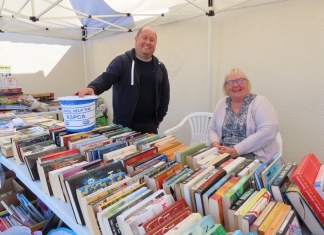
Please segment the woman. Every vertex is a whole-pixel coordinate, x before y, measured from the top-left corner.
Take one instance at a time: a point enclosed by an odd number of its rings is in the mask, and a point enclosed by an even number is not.
[[[210,142],[212,146],[217,147],[219,153],[229,153],[233,159],[239,156],[251,156],[263,162],[279,151],[279,146],[276,140],[276,136],[278,132],[278,123],[277,114],[274,108],[267,98],[263,96],[250,93],[251,89],[251,85],[249,80],[246,76],[243,71],[237,68],[233,68],[226,74],[224,81],[223,89],[228,97],[220,100],[216,105],[212,120],[208,132]]]

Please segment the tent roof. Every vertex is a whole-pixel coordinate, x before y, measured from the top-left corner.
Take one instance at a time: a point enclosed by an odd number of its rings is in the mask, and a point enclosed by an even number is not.
[[[219,13],[223,11],[247,7],[273,2],[284,1],[282,0],[177,0],[95,0],[4,0],[0,0],[0,32],[5,32],[43,36],[72,39],[77,40],[85,40],[92,39],[114,34],[133,31],[145,26],[155,26],[186,19],[197,16],[206,15],[209,13]]]

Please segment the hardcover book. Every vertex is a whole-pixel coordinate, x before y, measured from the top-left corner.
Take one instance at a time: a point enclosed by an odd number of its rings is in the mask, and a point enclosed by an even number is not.
[[[292,176],[293,180],[300,190],[304,197],[320,220],[323,225],[324,223],[324,202],[318,193],[313,186],[317,175],[322,164],[320,162],[316,156],[312,153],[302,158],[300,163],[297,167]]]
[[[314,187],[322,199],[324,200],[324,183],[323,185],[324,181],[324,166],[323,164],[320,168],[320,169],[317,175],[314,183]]]
[[[294,208],[302,220],[311,232],[313,234],[324,234],[324,227],[318,217],[314,212],[307,201],[305,199],[301,192],[301,191],[293,181],[288,188],[287,191],[287,196],[291,204]]]
[[[270,187],[270,181],[281,171],[285,164],[283,159],[282,155],[279,155],[279,156],[275,158],[271,164],[267,167],[265,169],[261,174],[262,183],[264,188],[265,188],[269,191],[271,190]]]

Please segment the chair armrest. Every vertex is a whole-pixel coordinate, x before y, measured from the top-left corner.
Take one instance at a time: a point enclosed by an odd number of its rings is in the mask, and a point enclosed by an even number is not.
[[[165,131],[164,131],[163,135],[164,133],[164,136],[167,136],[172,134],[177,131],[185,124],[186,120],[182,120],[179,124],[174,127],[171,128]]]

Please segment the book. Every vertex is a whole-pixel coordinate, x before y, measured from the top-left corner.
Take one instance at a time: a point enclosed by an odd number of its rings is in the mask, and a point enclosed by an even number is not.
[[[175,152],[177,152],[188,147],[187,145],[182,144],[178,146],[176,146],[176,147],[161,153],[165,154],[168,158],[168,159],[172,159],[176,157],[174,156]]]
[[[223,163],[231,158],[230,154],[226,153],[222,154],[221,154],[217,156],[206,164],[208,166],[214,166],[216,169],[216,167],[220,167],[222,163]]]
[[[246,158],[244,157],[238,157],[235,159],[223,168],[227,173],[231,172],[232,171],[245,161],[246,161]]]
[[[209,200],[209,210],[210,214],[214,220],[216,224],[222,224],[224,227],[224,217],[222,201],[222,196],[234,185],[239,181],[239,178],[237,177],[232,177],[212,195]]]
[[[192,214],[192,213],[189,207],[187,207],[179,211],[171,217],[170,218],[166,218],[166,220],[153,229],[147,232],[146,235],[163,235],[169,231],[172,228],[188,217],[188,216]]]
[[[195,205],[194,199],[191,193],[191,188],[208,174],[214,170],[216,168],[212,167],[205,167],[200,169],[202,170],[200,171],[198,171],[188,178],[183,181],[180,186],[181,188],[181,194],[182,196],[186,201],[191,210],[194,211],[196,210]]]
[[[259,166],[260,166],[261,162],[260,161],[255,159],[253,162],[252,162],[247,166],[240,172],[239,171],[238,177],[241,177],[247,175],[251,175],[255,169]]]
[[[198,185],[198,187],[194,189],[194,198],[196,206],[196,211],[200,213],[202,216],[206,215],[206,213],[207,207],[206,209],[204,208],[203,199],[203,194],[219,181],[223,177],[227,174],[226,173],[223,169],[219,168],[218,168],[211,172],[212,173],[209,177],[205,177],[202,181],[203,183]]]
[[[175,157],[177,161],[182,163],[183,165],[187,165],[186,162],[186,155],[190,154],[196,151],[205,147],[206,147],[206,144],[204,142],[200,142],[195,144],[194,144],[177,152],[174,153]]]
[[[42,155],[38,157],[37,163],[41,164],[47,162],[64,157],[74,154],[78,154],[80,152],[76,149],[71,149],[73,150],[66,150],[58,152],[54,152],[49,154]],[[64,145],[63,147],[65,147]]]
[[[163,182],[162,186],[165,191],[167,194],[171,194],[175,199],[175,200],[177,199],[176,194],[175,185],[176,187],[177,183],[186,178],[194,171],[190,168],[185,166],[178,171],[173,174],[171,180],[168,180],[168,177],[163,180]],[[173,176],[175,174],[177,175]]]
[[[239,216],[243,209],[247,207],[250,202],[257,196],[258,192],[253,188],[249,188],[248,190],[244,192],[242,196],[228,209],[228,214],[229,218],[232,218],[228,221],[230,222],[229,227],[230,227],[230,231],[234,231],[240,227],[239,224]]]
[[[143,158],[151,154],[157,153],[157,147],[155,146],[138,152],[137,152],[131,155],[130,155],[124,159],[123,158],[123,163],[125,166],[135,162],[142,158]]]
[[[142,232],[146,233],[153,230],[154,229],[159,226],[164,222],[172,218],[175,214],[183,209],[188,208],[188,206],[184,199],[183,198],[179,200],[178,200],[158,214],[149,220],[143,223],[142,228],[143,228]]]
[[[257,232],[257,231],[260,226],[264,220],[273,208],[275,206],[276,202],[277,201],[270,201],[264,209],[259,215],[256,219],[252,224],[250,227],[250,232],[258,233]]]
[[[203,234],[205,233],[215,226],[215,223],[210,215],[208,215],[203,217],[201,218],[203,219],[199,220],[199,221],[184,232],[183,231],[182,235]]]
[[[261,199],[263,199],[269,202],[271,197],[271,193],[264,188],[262,188],[257,194],[255,197],[251,198],[251,201],[247,203],[244,207],[240,208],[238,215],[235,218],[235,227],[238,229],[242,230],[242,223],[243,219],[245,216],[257,202]],[[238,225],[237,223],[238,221]]]
[[[253,162],[253,159],[245,159],[243,162],[238,165],[237,166],[237,167],[228,173],[234,176],[238,176],[239,173],[246,167],[251,163]]]
[[[192,169],[194,169],[193,164],[193,157],[194,157],[202,153],[203,152],[204,152],[213,148],[212,146],[206,146],[206,147],[199,149],[196,151],[192,153],[186,155],[186,164]]]
[[[300,223],[299,223],[296,212],[293,210],[291,210],[288,214],[286,218],[281,225],[278,231],[277,232],[278,235],[284,235],[288,233],[293,234],[302,234]]]
[[[317,175],[321,166],[322,165],[318,159],[315,154],[311,153],[303,158],[297,167],[292,176],[293,180],[298,187],[308,203],[320,220],[322,225],[324,224],[324,202],[313,186]]]
[[[282,208],[271,223],[268,229],[266,230],[265,235],[270,235],[274,234],[275,235],[279,229],[281,225],[290,211],[291,210],[291,206],[286,204],[284,204]]]
[[[165,235],[181,235],[188,229],[199,221],[200,221],[202,217],[201,216],[199,213],[193,213],[179,223],[173,227],[167,232],[166,231]]]
[[[270,226],[272,222],[280,212],[285,204],[282,202],[277,202],[273,208],[258,228],[257,233],[260,235],[264,235],[266,231]]]
[[[253,173],[253,179],[257,190],[261,190],[261,188],[263,188],[262,180],[261,178],[261,174],[267,166],[269,166],[273,160],[277,158],[279,155],[277,152],[275,155],[268,159],[264,162],[257,168],[255,170]]]
[[[196,155],[190,158],[190,157],[187,158],[192,159],[192,169],[196,169],[200,166],[197,165],[197,161],[198,162],[209,156],[214,154],[218,154],[218,149],[214,147],[212,147],[207,150],[203,151]]]
[[[54,153],[56,153],[61,152],[66,150],[66,147],[59,147],[48,150],[29,155],[24,158],[25,162],[26,165],[33,181],[38,180],[39,180],[39,175],[37,167],[37,162],[40,157]]]
[[[312,234],[324,234],[324,228],[319,219],[312,209],[309,204],[305,199],[301,192],[301,191],[294,182],[293,183],[292,181],[287,190],[287,196],[291,204],[294,208],[300,217]]]
[[[140,168],[144,165],[155,160],[161,161],[168,162],[168,158],[164,155],[159,153],[154,153],[142,158],[137,161],[130,164],[126,165],[126,170],[128,174],[132,175],[135,171],[136,169]]]
[[[203,205],[205,212],[206,215],[210,215],[210,209],[209,200],[211,196],[227,182],[232,176],[228,174],[222,178],[215,184],[211,187],[202,195]]]
[[[116,142],[111,144],[100,146],[102,147],[98,147],[92,150],[92,160],[103,159],[103,154],[117,150],[121,148],[123,148],[127,146],[127,143],[125,142]]]
[[[121,172],[125,172],[124,166],[123,166],[122,162],[118,161],[118,162],[111,163],[100,167],[95,168],[91,170],[75,175],[68,178],[64,180],[66,188],[66,189],[76,220],[78,224],[80,224],[84,225],[85,223],[81,210],[80,206],[78,202],[76,193],[76,189],[82,186],[87,185],[106,176],[108,172],[114,173]]]
[[[118,149],[114,151],[103,154],[103,161],[107,161],[112,158],[119,155],[129,151],[136,151],[136,147],[133,145],[128,146],[123,148]]]
[[[324,165],[322,165],[319,170],[317,175],[315,179],[314,186],[315,189],[323,200],[324,200],[324,183],[323,185],[324,181]]]
[[[223,226],[220,224],[214,224],[216,225],[204,234],[207,235],[226,235],[227,233]]]
[[[42,163],[37,163],[37,167],[39,174],[39,176],[41,183],[43,191],[48,195],[51,196],[53,195],[53,191],[52,186],[50,183],[49,176],[49,172],[53,170],[54,170],[77,163],[85,161],[85,160],[84,156],[83,156],[78,153],[70,155],[60,158],[50,161]]]
[[[273,160],[271,164],[264,169],[261,174],[262,183],[263,187],[267,189],[269,191],[271,190],[269,182],[281,171],[285,164],[283,158],[281,154]]]
[[[270,195],[268,191],[262,195],[258,200],[250,209],[244,216],[241,221],[241,231],[245,234],[249,232],[250,230],[250,228],[253,223],[263,211],[270,201]]]
[[[296,163],[287,163],[283,170],[280,173],[274,180],[271,184],[271,190],[274,200],[283,202],[287,204],[291,204],[290,203],[287,197],[286,192],[291,182],[291,177],[293,173],[296,168]]]
[[[222,201],[224,220],[225,226],[224,226],[227,232],[230,228],[229,225],[230,225],[228,213],[228,209],[229,209],[231,205],[233,205],[244,192],[249,188],[250,188],[250,177],[248,176],[242,176],[244,177],[240,178],[238,182],[225,193],[222,197]]]
[[[22,88],[20,87],[16,87],[14,88],[0,88],[0,95],[4,94],[13,93],[18,93],[22,92]]]

